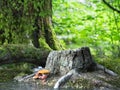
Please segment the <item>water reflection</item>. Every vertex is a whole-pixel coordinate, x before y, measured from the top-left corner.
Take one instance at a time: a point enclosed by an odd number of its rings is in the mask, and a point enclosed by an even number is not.
[[[53,87],[46,86],[42,86],[38,85],[35,83],[25,83],[21,82],[20,84],[20,82],[10,81],[12,82],[8,82],[0,83],[0,90],[54,90]],[[75,88],[71,88],[72,86],[70,88],[66,88],[58,89],[56,90],[120,90],[120,88],[109,88],[105,87],[99,88],[95,87],[97,88],[88,88],[90,89],[86,88],[77,89]]]
[[[7,82],[5,83],[0,83],[0,90],[53,90],[52,87],[45,87],[32,83],[25,83],[21,82],[23,83],[13,82]]]
[[[12,82],[14,81],[10,82],[0,83],[0,90],[54,90],[53,87],[43,86],[38,85],[34,83],[26,83],[20,82],[22,83],[18,82]],[[66,88],[62,88],[62,89],[59,90],[76,90],[78,89]],[[80,89],[79,88],[79,90],[80,90]]]

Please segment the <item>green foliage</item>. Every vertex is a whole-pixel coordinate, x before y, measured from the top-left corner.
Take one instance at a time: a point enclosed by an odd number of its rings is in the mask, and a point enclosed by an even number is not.
[[[115,58],[120,57],[120,45],[119,47],[120,42],[119,37],[120,39],[120,31],[119,27],[120,21],[120,15],[114,11],[113,11],[106,6],[102,1],[98,0],[86,0],[82,2],[82,0],[66,1],[68,0],[53,0],[53,24],[55,31],[57,35],[61,36],[60,40],[61,39],[65,41],[67,47],[65,48],[76,48],[84,46],[88,46],[92,48],[93,53],[101,57],[105,55],[107,56],[111,56]],[[120,2],[114,0],[109,3],[118,8],[118,6]],[[70,38],[69,39],[69,34],[72,37]],[[65,36],[66,36],[66,38],[62,37]]]
[[[93,54],[98,58],[94,58],[98,61],[97,62],[104,65],[108,68],[114,71],[119,74],[120,74],[120,50],[120,14],[112,10],[103,3],[102,0],[69,0],[71,1],[63,0],[53,0],[53,26],[58,38],[64,41],[66,45],[66,48],[77,48],[85,46],[87,46],[91,48],[92,55]],[[108,0],[109,3],[113,6],[119,10],[120,10],[119,3],[120,5],[120,1],[118,0]]]

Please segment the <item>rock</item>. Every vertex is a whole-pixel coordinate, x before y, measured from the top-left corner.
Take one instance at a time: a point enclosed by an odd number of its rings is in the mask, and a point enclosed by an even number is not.
[[[38,68],[33,68],[33,70],[31,71],[36,72],[40,70],[44,68],[41,66],[36,67]]]

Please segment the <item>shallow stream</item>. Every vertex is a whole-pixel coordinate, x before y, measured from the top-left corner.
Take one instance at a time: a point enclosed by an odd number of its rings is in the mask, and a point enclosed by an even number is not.
[[[54,90],[53,87],[43,86],[38,85],[34,83],[25,83],[21,82],[9,81],[11,82],[7,82],[1,83],[0,81],[0,90]],[[75,90],[77,89],[67,88],[65,89],[59,89],[62,90]]]
[[[8,82],[0,83],[0,90],[53,90],[52,87],[45,87],[38,85],[34,83],[26,83],[20,82],[10,81],[12,82]]]

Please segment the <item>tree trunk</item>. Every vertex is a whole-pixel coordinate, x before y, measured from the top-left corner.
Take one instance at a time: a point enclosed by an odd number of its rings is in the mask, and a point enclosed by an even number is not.
[[[35,0],[31,1],[27,0],[26,1],[24,0],[20,1],[22,0],[13,1],[9,0],[1,0],[0,6],[1,4],[0,13],[5,17],[2,17],[0,23],[3,23],[0,25],[2,25],[0,29],[4,31],[4,33],[2,33],[2,36],[6,35],[5,36],[5,40],[1,40],[5,42],[3,43],[13,44],[20,44],[18,43],[27,44],[25,43],[29,44],[29,40],[31,42],[32,40],[32,44],[37,48],[43,48],[45,45],[50,48],[56,50],[56,49],[60,49],[60,46],[58,41],[56,37],[54,32],[51,27],[52,27],[52,21],[51,23],[52,13],[52,0]],[[2,43],[4,42],[0,42]]]
[[[41,4],[40,8],[38,5],[37,9],[38,7],[37,15],[35,18],[35,22],[34,27],[36,28],[33,32],[32,37],[33,45],[37,48],[38,48],[42,47],[41,40],[44,39],[46,43],[50,48],[55,50],[60,48],[59,47],[59,46],[57,42],[56,43],[56,39],[54,31],[52,31],[52,23],[51,19],[52,15],[52,0],[39,0],[39,1]]]
[[[36,65],[40,65],[44,67],[45,66],[47,57],[50,51],[51,50],[45,49],[38,49],[32,46],[26,45],[8,45],[0,47],[0,65],[11,63],[26,62],[36,64]]]

